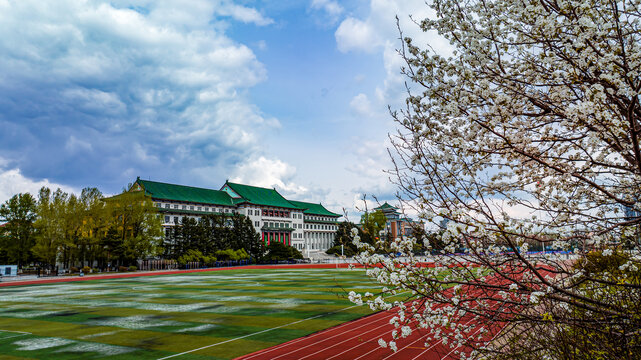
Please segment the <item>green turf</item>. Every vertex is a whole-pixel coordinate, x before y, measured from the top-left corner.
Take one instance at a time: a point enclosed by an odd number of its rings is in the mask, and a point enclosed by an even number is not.
[[[174,358],[179,359],[229,359],[306,335],[372,313],[366,306],[354,307],[346,298],[344,289],[377,292],[378,286],[370,281],[362,270],[332,269],[275,269],[264,270],[237,270],[64,283],[2,288],[0,294],[0,359],[85,359],[89,358],[156,359],[245,336],[248,336]]]

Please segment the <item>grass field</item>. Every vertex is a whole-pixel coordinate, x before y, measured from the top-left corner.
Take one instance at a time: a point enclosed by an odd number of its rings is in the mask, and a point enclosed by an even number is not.
[[[208,348],[178,356],[172,359],[229,359],[312,333],[372,313],[367,306],[354,306],[347,300],[343,289],[377,292],[378,287],[367,279],[363,270],[331,269],[273,269],[263,270],[237,270],[158,276],[0,288],[0,359],[77,359],[100,358],[135,359],[157,359],[207,346]]]

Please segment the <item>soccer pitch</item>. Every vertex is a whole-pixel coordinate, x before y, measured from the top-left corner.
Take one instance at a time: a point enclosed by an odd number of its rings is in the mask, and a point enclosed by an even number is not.
[[[333,269],[275,269],[235,270],[74,282],[0,288],[0,359],[61,359],[113,358],[122,359],[230,359],[315,332],[372,313],[367,306],[355,306],[347,300],[345,290],[379,292],[379,287],[368,279],[363,270]]]

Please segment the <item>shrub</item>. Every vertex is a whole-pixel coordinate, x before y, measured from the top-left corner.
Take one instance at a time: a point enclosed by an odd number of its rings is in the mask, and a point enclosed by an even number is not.
[[[334,254],[340,257],[341,253],[341,247],[342,246],[338,245],[331,248],[326,251],[327,254]],[[355,255],[355,252],[350,247],[346,246],[344,246],[343,250],[343,254],[348,257],[351,257]]]
[[[119,266],[118,269],[119,272],[125,272],[129,269],[127,267],[123,266]]]
[[[79,270],[77,267],[72,267],[74,266],[70,267],[69,271],[72,273],[76,273],[80,271]]]
[[[92,271],[94,273],[99,273],[100,271],[101,270],[97,268],[93,268]]]
[[[92,268],[91,270],[91,267],[87,266],[84,266],[82,269],[83,273],[87,274],[91,272]]]
[[[128,271],[137,271],[137,267],[132,265],[133,266],[129,266]]]

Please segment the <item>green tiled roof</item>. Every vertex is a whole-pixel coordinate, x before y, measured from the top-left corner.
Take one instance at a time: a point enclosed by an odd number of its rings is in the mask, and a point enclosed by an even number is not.
[[[372,210],[380,210],[384,211],[385,210],[397,210],[399,209],[393,206],[392,206],[386,202],[384,204],[379,207],[378,207]]]
[[[243,199],[252,204],[259,205],[285,208],[294,209],[298,209],[294,204],[286,199],[279,193],[275,189],[271,189],[252,186],[228,182],[227,181],[223,187],[228,186],[237,194],[243,198]]]
[[[343,215],[334,213],[328,210],[321,204],[312,203],[296,201],[290,200],[291,203],[300,208],[305,209],[303,214],[312,215],[318,215],[322,216],[339,217]]]
[[[168,200],[220,205],[230,206],[234,206],[236,203],[226,192],[202,188],[178,185],[138,179],[137,179],[134,185],[138,184],[144,189],[145,193],[155,199],[159,199]]]

